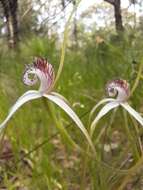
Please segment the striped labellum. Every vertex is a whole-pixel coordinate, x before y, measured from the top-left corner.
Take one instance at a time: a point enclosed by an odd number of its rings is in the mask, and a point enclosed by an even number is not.
[[[51,90],[52,85],[54,81],[55,77],[53,66],[45,59],[41,58],[37,58],[33,61],[35,62],[31,65],[29,65],[27,66],[23,76],[23,80],[24,84],[31,86],[37,83],[38,79],[40,80],[40,86],[39,91],[45,93]]]

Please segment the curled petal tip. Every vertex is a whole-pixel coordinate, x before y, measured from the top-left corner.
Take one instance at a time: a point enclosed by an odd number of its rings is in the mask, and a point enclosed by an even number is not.
[[[24,84],[31,86],[37,83],[38,79],[40,80],[40,86],[39,91],[46,93],[48,91],[49,91],[54,81],[55,76],[53,66],[50,64],[49,64],[47,60],[43,58],[35,58],[33,64],[26,66],[26,69],[23,76],[23,80]]]
[[[116,100],[123,102],[127,100],[130,94],[130,92],[129,83],[125,80],[119,79],[115,79],[117,80],[113,80],[107,83],[106,88],[107,93],[109,97],[116,97]]]

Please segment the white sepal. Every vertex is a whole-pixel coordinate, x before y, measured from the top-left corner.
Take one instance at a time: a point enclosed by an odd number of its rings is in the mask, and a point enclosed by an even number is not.
[[[118,101],[113,101],[107,104],[101,109],[96,117],[91,124],[90,133],[91,137],[92,136],[95,129],[95,127],[99,120],[111,110],[114,108],[118,107],[120,105]]]
[[[98,107],[103,104],[107,102],[116,101],[115,99],[111,98],[105,98],[103,99],[96,104],[92,109],[90,113],[89,118],[91,121],[92,116]]]
[[[16,102],[11,108],[9,111],[9,113],[5,120],[0,124],[0,129],[2,129],[7,123],[16,111],[25,103],[31,100],[39,98],[42,96],[40,92],[35,90],[30,90],[32,91],[28,91],[19,98]]]
[[[122,107],[124,107],[130,114],[131,115],[143,126],[143,119],[140,114],[133,109],[127,102],[123,103],[120,103]]]
[[[47,98],[56,104],[68,114],[73,121],[77,124],[78,128],[82,131],[91,147],[94,152],[95,152],[94,146],[86,129],[81,121],[74,111],[72,109],[61,97],[57,96],[55,95],[57,94],[51,95],[53,94],[44,94],[43,96]]]

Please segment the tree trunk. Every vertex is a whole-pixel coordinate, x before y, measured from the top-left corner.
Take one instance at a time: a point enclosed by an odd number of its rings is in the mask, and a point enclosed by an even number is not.
[[[17,0],[0,0],[1,1],[4,12],[4,15],[6,19],[7,30],[8,36],[8,44],[10,48],[14,48],[15,47],[17,43],[19,38],[18,35],[18,28],[17,13],[17,9],[18,5]]]
[[[119,32],[124,30],[123,27],[122,21],[121,10],[121,4],[120,0],[115,0],[114,9],[115,16],[115,20],[116,30]]]
[[[75,11],[74,18],[74,22],[73,20],[74,24],[73,33],[74,40],[74,44],[77,49],[78,47],[78,34],[77,21],[77,8]],[[73,6],[76,7],[76,0],[72,0]]]
[[[13,44],[15,44],[16,45],[19,39],[19,34],[18,25],[17,14],[18,4],[17,0],[9,0],[10,2],[10,8],[12,20],[13,32]]]
[[[123,32],[124,28],[123,27],[122,21],[121,8],[121,0],[103,0],[113,5],[114,7],[115,22],[116,31],[119,32]]]

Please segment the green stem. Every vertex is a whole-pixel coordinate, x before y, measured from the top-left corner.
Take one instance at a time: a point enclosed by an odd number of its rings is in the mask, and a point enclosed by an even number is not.
[[[143,69],[143,60],[141,60],[141,63],[138,71],[137,76],[134,83],[133,87],[132,87],[130,96],[132,96],[138,85],[140,80]]]
[[[132,152],[134,157],[136,161],[140,158],[140,156],[137,149],[136,144],[134,141],[134,140],[131,133],[128,125],[127,113],[124,109],[123,111],[123,115],[125,123],[125,128],[127,135],[128,138],[130,142],[132,148]]]
[[[143,154],[143,149],[141,139],[139,134],[139,130],[138,125],[135,119],[130,115],[132,122],[135,128],[136,134],[136,139],[138,140],[139,150],[140,148],[140,153]]]
[[[60,119],[57,119],[57,117],[55,113],[56,113],[54,107],[51,103],[44,100],[43,99],[44,103],[45,107],[46,105],[46,110],[47,108],[48,107],[52,118],[55,124],[55,125],[61,134],[64,141],[65,142],[72,146],[73,147],[77,148],[78,150],[82,150],[81,149],[72,139],[69,135],[67,131],[63,126]]]
[[[84,155],[83,166],[82,178],[81,183],[81,190],[84,190],[86,185],[85,182],[86,184],[86,177],[88,161],[89,161],[87,156]],[[95,147],[96,145],[99,141],[100,139],[107,130],[107,126],[103,128],[102,128],[99,134],[96,138],[95,143]],[[117,109],[117,107],[114,111],[112,116],[109,122],[108,129],[111,127],[114,121]],[[87,146],[86,152],[90,151],[89,150],[89,146]],[[100,160],[99,156],[96,154],[98,161]],[[101,166],[100,166],[97,171],[101,171],[99,170]],[[104,177],[104,176],[105,175],[101,176]],[[102,180],[104,180],[103,178]],[[102,171],[101,172],[102,174]]]
[[[56,77],[55,81],[54,82],[53,86],[55,86],[57,82],[60,77],[64,64],[65,52],[67,41],[69,26],[71,20],[73,15],[76,10],[78,6],[82,0],[78,0],[76,4],[76,7],[75,5],[69,17],[65,26],[64,35],[64,37],[61,50],[61,57],[58,71]]]
[[[3,143],[6,135],[7,128],[9,127],[7,127],[3,129],[3,132],[1,136],[0,143],[0,156],[2,152]]]

